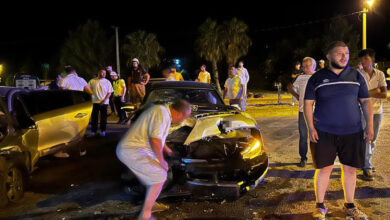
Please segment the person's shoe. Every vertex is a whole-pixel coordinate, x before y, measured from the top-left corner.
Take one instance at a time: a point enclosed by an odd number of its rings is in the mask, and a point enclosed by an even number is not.
[[[165,211],[169,209],[169,206],[161,203],[155,202],[153,206],[151,211],[152,213],[157,212]]]
[[[54,154],[55,157],[60,158],[69,158],[70,156],[68,153],[60,151],[61,152],[56,152],[58,153]]]
[[[325,208],[315,208],[315,209],[312,214],[313,219],[316,220],[324,220],[326,219],[326,215],[327,211]]]
[[[349,220],[368,220],[368,216],[356,207],[352,208],[348,208],[344,207],[344,210],[346,214],[346,219]]]
[[[304,168],[306,166],[307,162],[307,160],[303,159],[301,159],[300,164],[299,162],[298,166]]]
[[[105,137],[106,136],[106,132],[104,131],[102,131],[101,134],[101,136]]]
[[[87,154],[87,150],[85,149],[81,149],[80,152],[80,156],[85,156]]]
[[[372,169],[363,169],[363,174],[362,179],[366,181],[373,181],[374,179],[372,171]]]

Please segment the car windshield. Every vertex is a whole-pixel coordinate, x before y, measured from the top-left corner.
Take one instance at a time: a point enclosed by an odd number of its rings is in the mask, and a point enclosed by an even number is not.
[[[215,90],[201,89],[184,89],[177,88],[173,89],[158,89],[151,91],[145,103],[153,103],[160,102],[164,103],[168,102],[172,102],[178,99],[183,99],[188,101],[192,104],[205,105],[223,105],[222,101],[218,95]]]

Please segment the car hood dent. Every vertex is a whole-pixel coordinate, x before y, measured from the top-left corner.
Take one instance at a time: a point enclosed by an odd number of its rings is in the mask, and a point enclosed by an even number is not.
[[[208,137],[222,135],[222,131],[229,132],[237,129],[250,128],[257,128],[255,120],[250,117],[246,115],[240,114],[223,114],[219,115],[208,116],[202,118],[198,118],[191,132],[188,136],[183,145],[188,145],[194,142]]]

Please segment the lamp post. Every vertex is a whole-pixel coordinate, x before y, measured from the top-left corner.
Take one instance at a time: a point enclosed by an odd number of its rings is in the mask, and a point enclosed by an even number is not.
[[[367,30],[367,24],[366,17],[368,10],[367,6],[365,6],[363,9],[362,14],[363,12],[363,17],[362,38],[362,49],[366,49],[367,47],[367,36],[366,38]],[[374,2],[374,0],[366,0],[365,3],[371,8]]]

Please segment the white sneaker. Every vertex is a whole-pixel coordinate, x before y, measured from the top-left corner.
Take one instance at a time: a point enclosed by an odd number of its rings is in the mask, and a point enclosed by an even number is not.
[[[69,158],[69,154],[65,152],[59,151],[61,152],[56,152],[58,153],[54,154],[55,157],[60,158]]]
[[[104,131],[102,131],[101,134],[101,136],[105,137],[106,136],[106,132]]]

